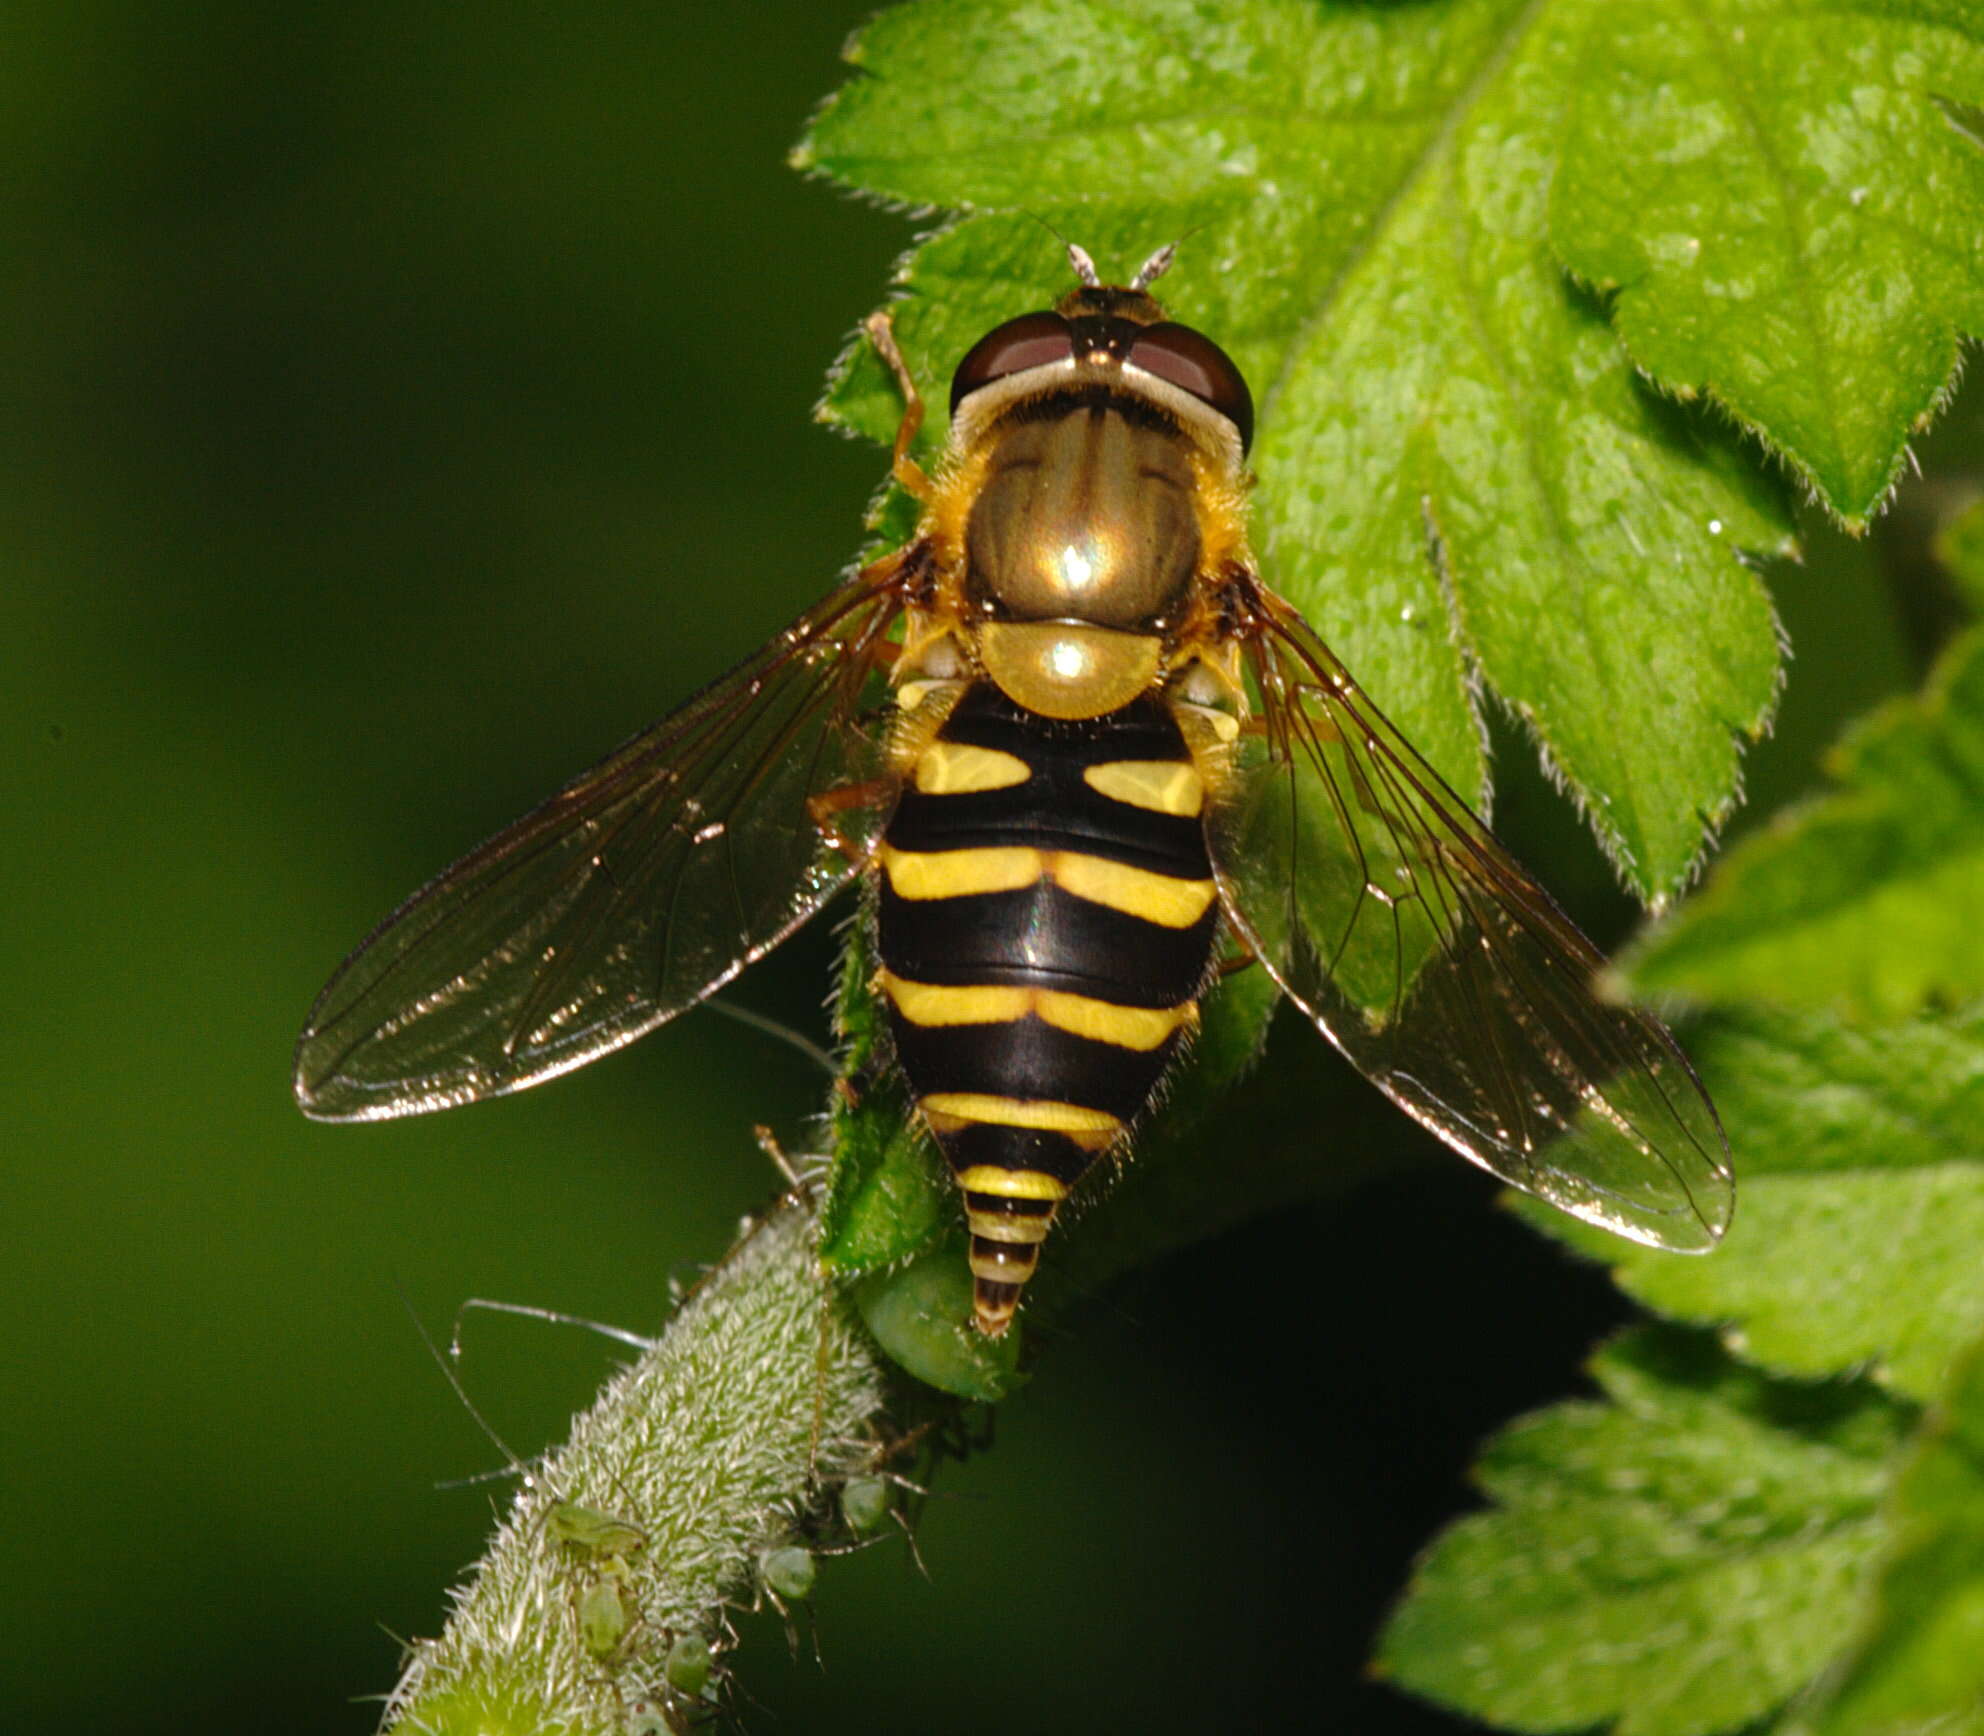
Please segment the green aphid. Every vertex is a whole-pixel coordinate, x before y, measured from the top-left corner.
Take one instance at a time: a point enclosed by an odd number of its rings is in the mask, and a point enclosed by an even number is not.
[[[631,1622],[621,1579],[617,1572],[607,1571],[580,1594],[576,1608],[577,1625],[581,1642],[592,1655],[603,1660],[614,1656],[627,1636]]]
[[[664,1660],[664,1674],[669,1686],[682,1695],[692,1698],[701,1696],[709,1682],[713,1664],[713,1656],[707,1640],[700,1633],[688,1632],[677,1636],[670,1644]]]
[[[547,1510],[547,1526],[553,1536],[587,1559],[625,1558],[637,1555],[647,1546],[647,1534],[629,1521],[573,1501],[557,1500]]]
[[[777,1598],[799,1600],[810,1595],[816,1581],[817,1563],[811,1551],[795,1545],[765,1551],[759,1562],[760,1576],[766,1588]]]
[[[629,1521],[573,1500],[555,1500],[546,1511],[547,1531],[581,1563],[574,1610],[581,1645],[596,1658],[609,1661],[620,1652],[637,1618],[637,1604],[632,1595],[630,1562],[647,1548],[647,1533]]]
[[[866,1537],[874,1533],[886,1520],[891,1509],[891,1491],[886,1480],[879,1477],[857,1477],[849,1479],[842,1490],[841,1507],[843,1518],[850,1531],[857,1537]]]

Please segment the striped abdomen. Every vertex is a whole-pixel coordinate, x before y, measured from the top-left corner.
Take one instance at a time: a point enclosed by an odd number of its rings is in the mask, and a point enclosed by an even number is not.
[[[993,685],[980,683],[967,692],[911,767],[879,853],[878,951],[897,1055],[910,1089],[965,1193],[978,1324],[993,1335],[1007,1326],[1060,1200],[1143,1109],[1195,1022],[1219,921],[1202,828],[1203,785],[1173,717],[1155,696],[1098,719],[1058,723],[1019,709]]]

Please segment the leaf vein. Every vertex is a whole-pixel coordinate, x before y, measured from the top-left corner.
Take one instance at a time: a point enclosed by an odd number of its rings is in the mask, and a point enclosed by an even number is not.
[[[1394,218],[1414,191],[1436,167],[1461,128],[1552,0],[1528,0],[1500,36],[1489,44],[1478,68],[1449,105],[1439,126],[1376,207],[1364,234],[1347,252],[1293,333],[1275,374],[1260,398],[1260,422],[1270,423],[1274,406],[1290,381],[1313,335],[1327,324],[1349,282],[1383,242]]]
[[[1824,406],[1834,458],[1846,452],[1848,444],[1839,423],[1836,384],[1822,319],[1814,300],[1815,273],[1809,268],[1809,238],[1800,219],[1792,181],[1745,83],[1728,62],[1709,20],[1702,14],[1700,0],[1677,0],[1677,6],[1691,18],[1703,48],[1702,59],[1718,73],[1727,100],[1749,130],[1756,154],[1776,188],[1778,208],[1795,265],[1793,292],[1810,341],[1819,402]]]

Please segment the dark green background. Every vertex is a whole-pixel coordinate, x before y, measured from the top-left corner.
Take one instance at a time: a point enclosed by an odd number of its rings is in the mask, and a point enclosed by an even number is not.
[[[822,1084],[789,1050],[707,1014],[546,1092],[449,1117],[366,1129],[308,1126],[287,1094],[292,1033],[337,958],[418,881],[755,644],[827,585],[853,548],[879,457],[810,425],[824,369],[914,230],[783,167],[861,6],[456,8],[432,3],[328,8],[62,6],[15,19],[0,100],[0,427],[0,910],[0,1124],[7,1349],[0,1357],[0,1706],[8,1729],[365,1731],[396,1668],[395,1634],[432,1633],[502,1490],[434,1485],[499,1463],[427,1361],[398,1290],[442,1333],[462,1297],[491,1294],[645,1328],[772,1183],[749,1126],[800,1127]],[[1451,1728],[1357,1679],[1358,1660],[1415,1547],[1460,1504],[1470,1445],[1492,1423],[1573,1383],[1578,1353],[1618,1310],[1605,1285],[1493,1211],[1487,1185],[1382,1117],[1398,1178],[1228,1239],[1108,1298],[999,1419],[999,1450],[944,1475],[921,1536],[932,1584],[893,1545],[825,1567],[816,1607],[823,1672],[755,1621],[748,1680],[783,1729]],[[1801,650],[1785,727],[1751,780],[1771,802],[1800,787],[1838,719],[1910,675],[1865,556],[1828,551],[1776,580]],[[598,1343],[569,1331],[488,1319],[471,1327],[465,1377],[520,1452],[556,1437],[608,1362]],[[1504,828],[1601,930],[1624,917],[1557,800],[1525,774],[1504,800]],[[832,950],[824,925],[746,981],[738,998],[820,1033]],[[1332,1110],[1362,1092],[1305,1032],[1286,1028],[1278,1062],[1315,1076],[1314,1144],[1327,1162]]]

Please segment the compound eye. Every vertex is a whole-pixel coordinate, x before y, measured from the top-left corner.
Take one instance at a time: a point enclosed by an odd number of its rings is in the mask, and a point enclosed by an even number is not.
[[[1251,444],[1254,410],[1251,392],[1234,362],[1211,340],[1191,327],[1167,321],[1140,328],[1127,359],[1131,364],[1191,394],[1231,422],[1238,432],[1243,450]]]
[[[949,401],[953,415],[966,395],[992,382],[1037,367],[1066,359],[1072,355],[1072,336],[1067,322],[1058,313],[1044,311],[1015,318],[993,329],[969,350],[954,373]]]

